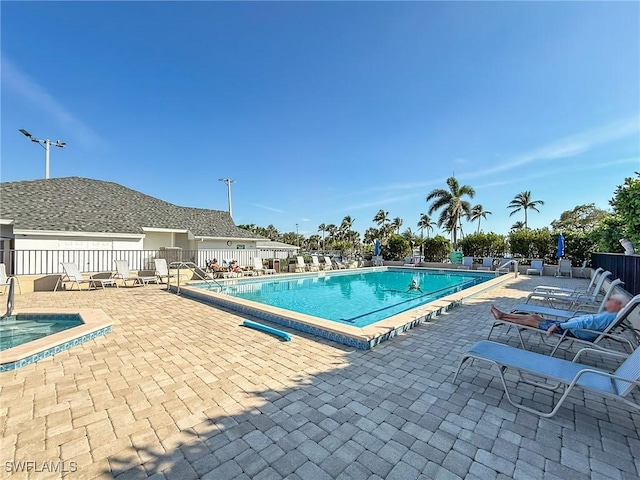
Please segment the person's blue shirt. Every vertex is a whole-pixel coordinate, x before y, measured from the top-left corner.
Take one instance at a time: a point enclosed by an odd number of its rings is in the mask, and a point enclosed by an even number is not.
[[[570,330],[573,335],[577,338],[589,341],[594,341],[597,337],[597,335],[573,329],[584,329],[603,332],[617,317],[617,313],[604,312],[596,314],[579,316],[566,322],[560,323],[559,326],[564,330]]]

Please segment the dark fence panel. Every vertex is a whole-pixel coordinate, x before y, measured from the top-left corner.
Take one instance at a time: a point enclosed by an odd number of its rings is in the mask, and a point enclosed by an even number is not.
[[[612,278],[620,278],[625,284],[623,288],[633,295],[640,294],[640,255],[629,255],[610,253],[594,253],[592,256],[592,264],[595,269],[599,267],[612,272]]]

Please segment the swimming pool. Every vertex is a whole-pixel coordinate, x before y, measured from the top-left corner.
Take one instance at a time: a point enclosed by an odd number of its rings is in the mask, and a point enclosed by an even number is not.
[[[14,315],[0,320],[0,372],[7,372],[44,359],[83,343],[92,340],[108,333],[112,330],[112,319],[101,310],[88,308],[70,309],[61,309],[55,308],[45,312],[37,310],[22,310]]]
[[[73,314],[65,315],[61,314],[41,315],[30,315],[20,314],[5,318],[0,321],[0,351],[2,351],[69,329],[83,324],[81,317],[77,314]]]
[[[442,269],[387,267],[375,267],[353,270],[279,275],[275,277],[250,278],[223,280],[215,286],[200,282],[178,285],[170,284],[167,288],[181,295],[216,306],[230,309],[242,315],[248,315],[361,349],[369,349],[414,327],[433,320],[438,316],[466,299],[511,279],[514,275]],[[414,279],[422,291],[408,291],[408,286]]]
[[[235,297],[358,327],[365,327],[381,320],[494,278],[495,274],[463,272],[411,271],[385,271],[362,271],[346,274],[337,274],[296,279],[273,279],[258,281],[250,281],[225,287],[222,292]],[[408,288],[415,282],[417,289]]]

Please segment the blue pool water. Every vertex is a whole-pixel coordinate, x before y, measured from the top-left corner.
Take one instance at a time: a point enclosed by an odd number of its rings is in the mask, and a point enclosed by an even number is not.
[[[0,351],[24,344],[34,340],[54,334],[83,324],[80,315],[75,314],[49,314],[45,315],[41,314],[20,314],[9,317],[0,319]]]
[[[496,277],[492,274],[463,272],[405,271],[384,270],[363,272],[331,274],[302,278],[251,280],[224,288],[223,292],[232,296],[334,321],[353,326],[362,327],[480,283]],[[422,291],[406,291],[414,279]]]

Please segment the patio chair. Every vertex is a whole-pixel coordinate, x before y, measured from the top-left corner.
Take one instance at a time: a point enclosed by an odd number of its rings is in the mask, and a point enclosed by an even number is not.
[[[491,271],[493,267],[493,261],[494,261],[493,257],[484,257],[483,260],[482,265],[478,266],[476,270],[480,270]]]
[[[262,259],[258,257],[254,257],[253,260],[254,265],[253,267],[253,271],[257,274],[265,274],[265,267],[264,267]]]
[[[319,271],[321,267],[319,260],[317,255],[311,255],[312,263],[313,264],[309,265],[309,271]]]
[[[116,268],[116,277],[122,280],[125,287],[127,285],[126,281],[131,281],[133,282],[132,286],[139,285],[145,286],[152,282],[157,281],[157,276],[132,276],[129,269],[128,262],[125,260],[115,260]]]
[[[324,256],[325,265],[324,269],[327,270],[332,270],[333,268],[331,259],[327,256]]]
[[[522,331],[527,330],[540,334],[544,343],[553,347],[550,356],[553,356],[564,342],[574,343],[573,342],[586,344],[599,349],[605,349],[599,344],[607,339],[619,342],[630,347],[630,350],[634,350],[640,342],[640,337],[628,320],[630,316],[640,305],[640,294],[631,299],[627,305],[619,311],[615,319],[602,332],[584,329],[572,329],[597,336],[592,340],[581,339],[570,335],[569,330],[565,331],[561,334],[554,333],[551,337],[546,337],[546,332],[538,328],[521,325],[505,321],[495,320],[487,337],[489,340],[494,328],[499,325],[507,325],[509,327],[515,327],[522,348],[527,349],[522,335]],[[566,312],[574,314],[571,316],[561,316],[562,320],[567,321],[581,313],[573,312]],[[619,329],[623,329],[625,334],[620,335],[612,333]],[[598,313],[604,311],[604,301]],[[556,343],[546,343],[553,340]],[[541,314],[540,312],[531,312]]]
[[[348,269],[348,268],[342,261],[336,260],[335,256],[332,260],[334,265],[340,270],[341,269]]]
[[[582,278],[588,278],[585,271],[587,267],[588,263],[588,260],[585,260],[582,265],[578,273],[578,275]]]
[[[552,303],[555,301],[567,303],[571,304],[570,309],[577,303],[590,303],[595,302],[603,287],[605,281],[612,273],[608,271],[605,271],[600,275],[598,280],[595,284],[593,290],[586,292],[574,292],[570,293],[564,292],[536,292],[535,290],[527,296],[525,303],[529,303],[532,300],[543,301],[547,301],[552,308],[558,308]]]
[[[66,282],[71,282],[71,289],[73,289],[73,284],[77,285],[79,291],[81,289],[80,284],[88,284],[88,289],[97,288],[98,283],[104,290],[105,285],[114,285],[118,287],[116,279],[112,278],[93,278],[85,279],[79,269],[77,264],[69,262],[61,263],[64,273],[64,274],[59,277],[54,288],[55,292],[59,286]]]
[[[578,303],[567,309],[561,309],[526,303],[522,303],[518,304],[513,308],[513,312],[535,313],[546,316],[553,316],[559,318],[570,318],[581,313],[599,313],[603,311],[606,302],[613,293],[617,286],[625,283],[619,279],[613,280],[602,299],[597,305],[597,301],[591,302],[584,302]]]
[[[556,277],[560,277],[564,275],[568,275],[571,279],[573,277],[572,266],[571,260],[570,260],[563,259],[559,261],[556,274]]]
[[[472,269],[473,265],[473,257],[463,257],[462,262],[462,264],[457,266],[458,269],[464,269],[468,270]]]
[[[170,273],[167,264],[166,259],[162,258],[154,259],[154,262],[156,271],[156,275],[159,282],[163,284],[162,280],[165,276],[167,278],[167,282],[169,282],[171,278],[174,278],[178,275]]]
[[[502,382],[507,400],[515,407],[540,416],[548,418],[555,415],[574,388],[580,388],[591,394],[616,399],[636,409],[640,409],[640,405],[632,400],[630,393],[640,385],[640,348],[638,348],[613,372],[577,363],[582,353],[593,352],[623,359],[626,355],[614,352],[585,348],[579,351],[571,361],[550,357],[540,354],[485,340],[475,343],[461,358],[453,380],[455,383],[462,366],[468,359],[485,361],[498,367],[498,373]],[[515,402],[510,393],[504,374],[510,368],[518,373],[519,381],[543,389],[555,391],[563,387],[562,395],[550,411],[546,412]],[[532,375],[547,381],[542,383],[527,379],[522,374]],[[556,383],[550,385],[549,381]]]
[[[569,288],[553,286],[541,285],[534,288],[533,292],[541,293],[545,292],[554,294],[555,293],[568,293],[572,294],[581,293],[589,293],[596,283],[600,276],[604,270],[603,268],[599,268],[594,271],[589,284],[586,288],[577,287],[575,288]],[[609,275],[611,274],[609,271]]]
[[[421,258],[413,256],[415,257],[406,257],[404,261],[403,267],[416,267],[420,264],[420,259]]]
[[[19,280],[19,278],[15,276],[7,275],[6,271],[6,267],[4,263],[0,263],[0,287],[4,287],[2,294],[10,284],[10,278],[14,277],[16,281],[18,286],[19,292],[21,295],[21,288]]]
[[[544,263],[542,259],[531,260],[531,267],[526,270],[526,274],[529,275],[537,274],[541,276],[542,276],[543,271],[544,267]]]
[[[376,267],[377,266],[384,266],[384,261],[382,255],[374,256],[376,255],[372,256],[372,266]]]
[[[296,265],[295,270],[296,273],[303,272],[307,271],[307,265],[306,265],[303,257],[301,256],[297,256],[297,261]]]

